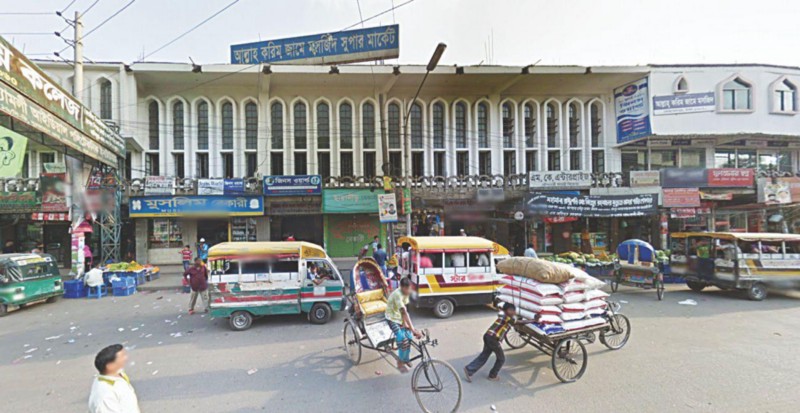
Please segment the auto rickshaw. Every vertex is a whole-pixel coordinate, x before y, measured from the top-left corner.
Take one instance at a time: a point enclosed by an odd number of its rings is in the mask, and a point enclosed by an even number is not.
[[[48,254],[26,254],[17,253],[0,255],[0,316],[5,316],[8,312],[28,304],[39,301],[54,302],[63,295],[63,286],[61,277],[54,258]]]
[[[343,310],[343,292],[344,284],[339,271],[322,247],[312,243],[292,241],[288,242],[225,242],[209,248],[211,314],[215,317],[229,317],[229,326],[236,331],[247,330],[252,324],[253,318],[266,315],[307,313],[310,322],[314,324],[324,324],[331,318],[332,312]]]

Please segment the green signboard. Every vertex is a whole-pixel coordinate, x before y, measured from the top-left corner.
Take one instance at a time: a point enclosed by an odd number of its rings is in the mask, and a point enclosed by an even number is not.
[[[24,160],[28,139],[24,136],[4,127],[0,126],[0,177],[14,177],[20,174]]]
[[[41,203],[39,193],[35,191],[25,191],[21,192],[0,192],[0,213],[26,213],[39,212],[41,209],[40,205]]]
[[[349,214],[358,213],[378,213],[378,192],[367,189],[325,189],[323,192],[323,213],[330,213]]]

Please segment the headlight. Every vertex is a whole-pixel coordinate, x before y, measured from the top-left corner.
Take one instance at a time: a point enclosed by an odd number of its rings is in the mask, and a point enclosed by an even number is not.
[[[17,301],[17,300],[21,300],[25,298],[25,295],[23,294],[15,294],[12,296],[12,300]]]

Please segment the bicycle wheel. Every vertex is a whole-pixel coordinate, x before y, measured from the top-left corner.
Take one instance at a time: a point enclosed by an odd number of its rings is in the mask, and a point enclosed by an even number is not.
[[[606,331],[602,331],[600,334],[600,342],[610,349],[615,350],[622,348],[627,342],[630,336],[631,327],[628,318],[621,314],[614,314],[610,319],[610,329]]]
[[[588,356],[584,345],[578,339],[563,339],[559,342],[553,351],[551,362],[552,369],[559,380],[565,383],[570,383],[579,379],[584,373],[587,366]]]
[[[344,345],[344,349],[348,357],[354,365],[358,365],[360,362],[362,354],[362,347],[355,328],[351,322],[347,322],[344,327],[343,333]]]
[[[507,333],[505,337],[505,341],[508,346],[513,349],[519,349],[523,347],[528,343],[529,337],[528,335],[520,332],[515,328],[511,328]]]
[[[459,377],[453,367],[443,361],[433,359],[418,364],[412,375],[412,389],[419,405],[425,413],[447,413],[456,412],[460,405],[462,394],[462,385]]]

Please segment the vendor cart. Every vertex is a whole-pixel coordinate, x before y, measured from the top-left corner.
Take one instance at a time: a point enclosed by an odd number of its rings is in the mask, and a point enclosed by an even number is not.
[[[615,263],[615,276],[611,282],[612,292],[616,292],[620,285],[625,285],[648,289],[652,288],[656,290],[658,301],[662,300],[665,291],[663,275],[657,262],[654,248],[648,243],[644,241],[636,239],[631,239],[620,243],[617,249],[618,259]]]
[[[529,345],[543,352],[551,357],[551,367],[557,378],[564,383],[574,382],[581,378],[587,369],[588,355],[584,343],[594,343],[599,332],[599,341],[611,350],[617,350],[625,346],[630,336],[631,329],[629,319],[624,315],[617,313],[620,307],[618,303],[609,301],[609,308],[606,315],[602,316],[603,323],[585,328],[551,334],[547,334],[529,325],[518,326],[508,332],[505,339],[506,343],[514,350]]]

